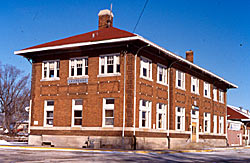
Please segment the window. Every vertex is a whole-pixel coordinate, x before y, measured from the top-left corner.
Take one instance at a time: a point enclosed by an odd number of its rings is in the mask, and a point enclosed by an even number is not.
[[[144,57],[141,57],[140,66],[140,77],[147,79],[152,80],[152,61]]]
[[[204,82],[204,97],[210,98],[210,84],[206,82]]]
[[[114,125],[114,106],[115,100],[112,98],[104,98],[103,101],[103,127],[113,127]]]
[[[224,117],[223,116],[219,116],[219,133],[222,134],[224,133]]]
[[[210,125],[211,127],[210,120],[210,113],[204,113],[204,132],[206,133],[210,133]]]
[[[178,70],[176,70],[176,87],[181,89],[185,89],[185,73],[182,72]]]
[[[88,74],[88,58],[72,58],[74,59],[70,59],[69,66],[70,67],[69,74],[70,77],[78,77],[87,76]]]
[[[54,105],[54,101],[52,100],[46,100],[44,104],[44,126],[47,127],[52,127],[53,125]]]
[[[118,54],[110,54],[108,55],[104,55],[99,57],[99,75],[110,75],[119,74],[120,72],[120,55]]]
[[[82,99],[73,99],[72,102],[72,126],[82,126],[82,115],[83,103]]]
[[[197,94],[199,94],[199,79],[195,78],[196,77],[191,77],[191,92]]]
[[[215,88],[213,88],[213,100],[216,101],[217,101],[217,89]]]
[[[176,130],[186,131],[185,130],[185,108],[177,107],[176,108]]]
[[[167,83],[167,70],[166,66],[165,66],[158,64],[157,67],[157,81],[158,83],[166,85]]]
[[[224,92],[221,90],[219,90],[219,102],[224,103]]]
[[[151,109],[152,103],[149,101],[144,100],[140,100],[140,104],[139,117],[139,127],[142,128],[151,128]]]
[[[156,122],[157,120],[156,124],[156,128],[159,129],[166,129],[166,105],[161,103],[159,103],[158,102],[157,107]]]
[[[213,131],[216,135],[217,131],[217,115],[214,115],[213,118],[213,123],[214,125],[213,127]]]
[[[42,79],[59,79],[59,75],[60,63],[59,61],[44,61],[42,64]]]

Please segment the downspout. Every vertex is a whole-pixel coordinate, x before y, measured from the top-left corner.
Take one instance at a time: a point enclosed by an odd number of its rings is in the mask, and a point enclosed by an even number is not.
[[[135,130],[136,122],[135,124],[136,118],[136,87],[137,79],[136,81],[137,77],[136,79],[137,75],[136,77],[137,71],[136,72],[137,68],[137,56],[140,50],[146,47],[148,47],[151,45],[149,44],[145,46],[143,46],[137,50],[136,55],[135,53],[134,66],[134,117],[133,128],[134,126],[133,131],[134,146],[134,150],[136,150],[136,141]]]
[[[167,127],[168,125],[167,132],[168,145],[168,149],[170,149],[170,71],[173,64],[181,60],[179,60],[172,62],[168,67],[168,114],[167,112],[168,116],[168,120]]]
[[[29,113],[29,117],[28,130],[28,134],[30,134],[31,120],[31,112],[32,104],[32,100],[30,100]]]
[[[123,92],[124,96],[123,94],[124,98],[123,96],[123,121],[122,136],[122,145],[124,145],[124,141],[125,131],[125,112],[126,100],[125,102],[126,98],[126,91],[125,93],[126,87],[125,88],[126,82],[126,52],[124,52],[124,87]]]

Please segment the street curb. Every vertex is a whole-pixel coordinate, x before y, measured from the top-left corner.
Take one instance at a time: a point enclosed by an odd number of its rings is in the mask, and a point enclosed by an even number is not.
[[[115,150],[101,149],[103,150],[97,149],[85,149],[69,148],[65,148],[47,147],[43,147],[25,146],[20,146],[4,145],[0,145],[0,149],[15,149],[34,150],[40,150],[59,151],[67,151],[84,152],[103,153],[124,153],[143,154],[165,154],[184,153],[188,153],[207,152],[213,152],[227,150],[247,149],[250,149],[250,147],[239,147],[221,148],[208,149],[196,150],[169,150],[157,151],[139,150],[134,151],[126,150]]]

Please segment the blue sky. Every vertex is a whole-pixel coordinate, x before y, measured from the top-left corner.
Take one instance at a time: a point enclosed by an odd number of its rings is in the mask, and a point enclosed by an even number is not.
[[[250,20],[250,1],[244,0],[174,0],[149,0],[147,7],[135,32],[136,33],[181,56],[185,57],[185,51],[192,49],[194,52],[194,62],[204,68],[211,71],[229,81],[239,86],[239,89],[229,90],[228,95],[228,103],[237,106],[242,106],[246,109],[250,108],[250,101],[249,97],[250,87]],[[109,8],[111,3],[113,4],[114,22],[115,27],[132,32],[144,4],[145,0],[41,0],[11,0],[7,1],[1,1],[0,10],[0,55],[2,63],[15,65],[27,73],[31,73],[31,66],[29,62],[20,56],[15,56],[13,52],[24,48],[43,43],[90,31],[97,29],[98,13],[101,9]]]

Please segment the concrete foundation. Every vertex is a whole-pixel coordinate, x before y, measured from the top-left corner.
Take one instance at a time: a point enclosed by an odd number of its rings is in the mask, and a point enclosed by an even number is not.
[[[102,148],[110,148],[129,149],[133,149],[133,137],[126,137],[123,139],[120,137],[114,137],[108,136],[110,137],[98,136],[75,136],[53,135],[41,135],[43,136],[30,135],[28,140],[29,145],[38,145],[49,144],[56,147],[63,147],[86,148],[93,148],[97,149]],[[170,138],[170,149],[180,149],[187,148],[187,149],[207,147],[217,147],[226,146],[226,139],[199,139],[199,143],[193,143],[187,138]],[[145,149],[164,150],[168,149],[168,139],[166,138],[139,137],[138,137],[136,139],[136,149]]]

